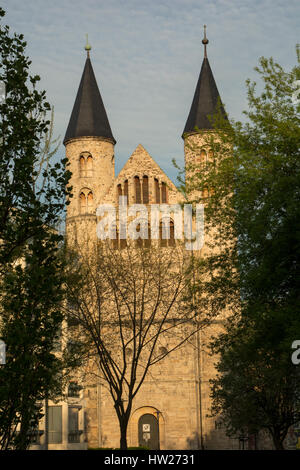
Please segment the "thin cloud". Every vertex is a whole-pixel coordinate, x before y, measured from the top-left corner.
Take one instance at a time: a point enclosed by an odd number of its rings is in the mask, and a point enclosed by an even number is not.
[[[11,26],[12,31],[24,34],[28,44],[28,54],[32,60],[33,71],[41,76],[43,88],[47,90],[48,100],[55,106],[55,132],[63,138],[74,102],[85,60],[84,44],[85,33],[89,33],[89,40],[92,45],[92,62],[114,136],[117,140],[116,151],[117,171],[122,167],[138,143],[142,144],[174,181],[176,172],[171,163],[172,157],[183,164],[183,144],[181,136],[192,100],[201,65],[203,54],[201,43],[204,23],[208,25],[207,32],[209,41],[208,52],[210,63],[222,98],[230,115],[239,120],[242,116],[242,110],[246,107],[245,78],[254,77],[253,67],[257,64],[259,56],[272,56],[285,67],[290,68],[295,62],[295,46],[297,39],[300,7],[298,0],[266,0],[249,2],[241,0],[158,0],[151,2],[144,0],[84,0],[51,0],[2,0],[2,5],[6,12],[5,22]]]

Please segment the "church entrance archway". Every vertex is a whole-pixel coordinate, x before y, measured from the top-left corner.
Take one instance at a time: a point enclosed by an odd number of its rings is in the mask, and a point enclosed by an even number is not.
[[[152,414],[147,413],[143,415],[139,418],[138,425],[138,430],[139,446],[143,446],[147,447],[152,450],[156,450],[159,449],[159,424],[157,418]]]

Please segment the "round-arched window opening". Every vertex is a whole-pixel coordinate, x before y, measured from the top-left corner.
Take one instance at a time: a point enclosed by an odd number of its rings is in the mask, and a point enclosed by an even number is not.
[[[88,152],[82,152],[79,158],[79,165],[80,177],[92,177],[93,175],[93,159],[92,155]]]
[[[86,188],[85,188],[83,189],[82,189],[79,195],[79,210],[81,214],[94,212],[93,211],[94,204],[93,199],[93,193],[90,189]]]

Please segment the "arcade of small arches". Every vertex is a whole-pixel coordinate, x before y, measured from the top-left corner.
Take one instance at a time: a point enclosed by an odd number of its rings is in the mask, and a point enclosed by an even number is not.
[[[135,240],[135,246],[138,248],[147,248],[151,247],[152,243],[157,244],[161,247],[171,247],[175,246],[175,234],[174,221],[170,218],[164,218],[160,220],[159,226],[158,237],[152,237],[151,227],[149,223],[146,221],[137,224],[136,228],[136,232],[140,234],[140,238]],[[127,239],[120,238],[117,226],[113,224],[110,229],[111,231],[111,240],[113,249],[119,250],[127,247]]]
[[[149,177],[144,175],[143,177],[135,176],[133,179],[133,185],[130,185],[128,178],[124,182],[117,185],[117,200],[119,203],[119,197],[126,196],[127,198],[127,203],[146,204],[154,203],[159,204],[168,203],[168,191],[167,184],[158,180],[157,178],[153,178],[153,187],[154,191],[150,192],[149,187]],[[93,202],[94,198],[92,189],[86,188],[82,188],[79,194],[79,212],[82,214],[90,213],[94,211]],[[84,165],[88,168],[88,158],[83,165],[82,163],[82,168],[85,168]],[[133,192],[130,199],[130,188]],[[152,193],[155,197],[150,197]],[[81,171],[90,171],[85,169]],[[92,162],[90,166],[92,170]]]
[[[117,202],[121,196],[127,196],[127,204],[161,204],[168,203],[168,188],[167,183],[154,176],[150,176],[144,174],[125,179],[116,185],[116,190]],[[155,239],[161,247],[175,246],[174,223],[172,219],[166,221],[162,219],[159,225],[159,235]],[[92,190],[88,187],[83,187],[79,193],[79,214],[91,214],[95,212],[94,201],[94,195]],[[93,156],[88,152],[82,152],[79,157],[79,168],[80,176],[85,178],[93,176]],[[118,231],[114,226],[112,228],[115,234],[112,238],[112,244],[115,249],[124,249],[127,245],[126,239],[120,239]],[[136,247],[150,247],[152,242],[150,225],[147,225],[146,230],[147,234],[147,238],[139,238],[135,241]],[[136,231],[141,233],[146,228],[137,224]]]
[[[117,195],[118,201],[120,196],[126,196],[128,202],[130,201],[137,204],[164,203],[168,203],[168,193],[167,184],[154,177],[150,177],[150,178],[146,175],[141,176],[135,175],[130,185],[129,179],[127,179],[117,185]],[[130,195],[130,189],[133,192]]]

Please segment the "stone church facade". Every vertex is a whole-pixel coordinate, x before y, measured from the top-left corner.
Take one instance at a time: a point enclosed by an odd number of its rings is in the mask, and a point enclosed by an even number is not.
[[[87,58],[64,141],[72,175],[73,196],[67,210],[66,229],[68,239],[77,242],[86,238],[96,237],[96,209],[101,204],[112,204],[117,206],[119,196],[127,196],[129,206],[135,203],[154,204],[175,204],[181,202],[181,195],[174,184],[162,170],[154,159],[140,143],[119,173],[115,175],[115,141],[94,73],[87,47]],[[147,445],[155,449],[237,449],[239,441],[227,437],[215,418],[210,417],[210,388],[209,381],[215,374],[214,363],[215,359],[208,354],[206,341],[217,326],[217,322],[208,329],[197,333],[192,344],[187,343],[155,365],[148,375],[134,401],[128,429],[128,446]],[[74,383],[67,401],[49,404],[48,417],[48,449],[79,449],[105,447],[119,447],[119,426],[112,400],[103,383],[90,381],[79,390]],[[205,135],[212,130],[212,125],[207,116],[213,114],[219,100],[219,95],[206,53],[206,43],[204,39],[205,53],[191,108],[183,133],[186,164],[192,163],[195,156],[189,145],[196,142],[207,158],[209,151],[204,145]],[[38,448],[43,445],[43,436],[33,447]],[[40,424],[40,429],[45,429],[44,419]]]

